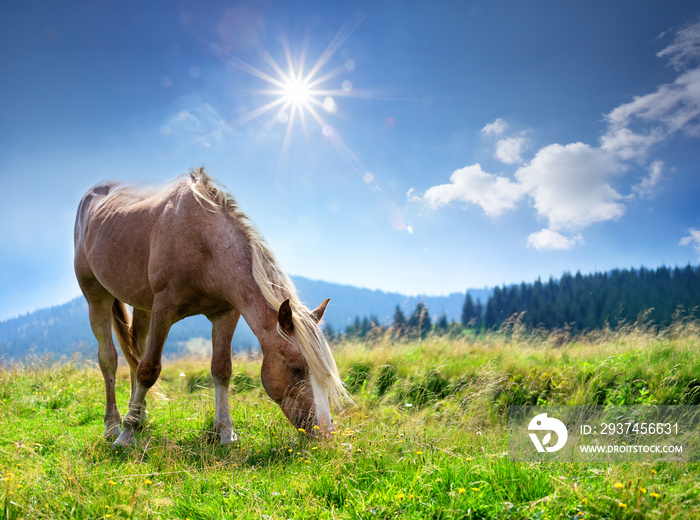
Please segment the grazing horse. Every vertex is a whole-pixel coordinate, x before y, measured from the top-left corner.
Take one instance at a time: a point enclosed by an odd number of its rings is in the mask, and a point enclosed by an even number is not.
[[[75,224],[75,274],[88,304],[91,327],[98,343],[98,358],[106,388],[105,437],[116,438],[114,446],[132,446],[137,428],[147,419],[145,397],[160,375],[163,348],[171,325],[189,315],[204,314],[212,323],[212,348],[211,370],[215,391],[215,429],[222,445],[238,441],[229,412],[228,389],[232,371],[231,340],[241,314],[259,340],[263,357],[261,379],[266,392],[295,427],[319,434],[329,434],[333,429],[329,402],[347,397],[330,349],[319,327],[328,299],[311,312],[301,302],[289,277],[283,272],[267,244],[246,215],[240,209],[232,196],[200,168],[155,191],[115,183],[99,184],[90,189],[80,201]],[[118,356],[112,337],[112,329],[130,369],[131,389],[128,412],[122,424],[115,397],[115,379]],[[126,305],[133,307],[133,317]]]

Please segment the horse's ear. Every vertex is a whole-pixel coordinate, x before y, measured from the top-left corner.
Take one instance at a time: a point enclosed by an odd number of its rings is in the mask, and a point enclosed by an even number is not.
[[[315,322],[318,324],[321,320],[323,316],[330,299],[328,297],[322,304],[310,313]]]
[[[294,328],[292,316],[292,310],[290,304],[290,300],[286,299],[281,305],[278,311],[278,321],[280,326],[285,333],[290,334],[292,333]]]

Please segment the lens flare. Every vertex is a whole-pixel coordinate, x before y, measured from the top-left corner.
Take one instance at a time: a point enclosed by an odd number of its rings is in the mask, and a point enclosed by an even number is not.
[[[328,119],[336,117],[351,119],[340,107],[339,98],[379,99],[375,94],[357,88],[350,79],[341,78],[355,72],[357,65],[347,49],[343,50],[341,63],[332,70],[326,70],[332,58],[364,18],[359,16],[342,27],[313,65],[307,66],[308,38],[300,53],[294,54],[284,36],[279,36],[278,41],[282,44],[286,63],[280,64],[263,48],[258,48],[263,64],[258,68],[235,56],[226,54],[219,46],[211,46],[212,53],[226,58],[229,66],[245,72],[263,81],[267,87],[251,93],[272,98],[269,102],[240,114],[232,123],[240,126],[267,114],[271,121],[265,127],[268,132],[273,125],[285,125],[285,129],[279,163],[281,169],[288,152],[293,137],[300,127],[308,137],[307,123],[313,119],[320,136],[340,154],[354,170],[358,177],[391,208],[392,213],[388,223],[397,230],[413,234],[414,228],[405,222],[402,210],[382,188],[374,174],[370,173],[360,157],[347,146],[337,128]],[[384,123],[391,128],[396,126],[395,118],[387,118]]]
[[[282,95],[285,100],[285,102],[298,108],[301,107],[307,108],[313,99],[312,95],[313,91],[309,86],[307,82],[298,80],[292,80],[285,84]]]

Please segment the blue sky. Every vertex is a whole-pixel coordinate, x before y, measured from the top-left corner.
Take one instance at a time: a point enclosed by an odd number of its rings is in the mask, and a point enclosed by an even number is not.
[[[0,6],[0,287],[0,320],[79,295],[72,269],[72,229],[77,202],[88,187],[106,178],[162,183],[201,165],[226,185],[257,224],[289,273],[310,278],[412,294],[438,294],[562,275],[566,271],[589,272],[628,267],[697,264],[700,251],[700,140],[700,9],[696,2],[606,1],[582,2],[513,1],[199,2],[185,0],[153,2],[3,2]],[[289,87],[289,65],[308,79],[306,87]]]

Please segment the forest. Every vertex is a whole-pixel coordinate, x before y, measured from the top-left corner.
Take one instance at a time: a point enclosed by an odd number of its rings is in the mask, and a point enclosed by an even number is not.
[[[522,320],[527,325],[549,329],[569,327],[576,332],[602,328],[608,326],[614,328],[624,323],[635,322],[640,316],[649,322],[662,327],[670,325],[676,312],[681,310],[691,314],[700,303],[700,272],[697,267],[688,266],[684,268],[673,268],[614,270],[610,272],[587,275],[566,273],[557,281],[551,279],[545,283],[538,279],[535,283],[495,288],[484,309],[483,320],[485,328],[497,327],[513,315],[523,313]]]
[[[485,304],[467,293],[460,321],[449,321],[444,313],[433,322],[425,305],[418,303],[414,312],[407,317],[398,305],[391,322],[382,324],[376,316],[357,318],[345,331],[345,337],[361,338],[390,329],[395,336],[423,337],[431,330],[438,333],[499,328],[505,321],[516,317],[522,323],[530,327],[550,330],[566,328],[575,333],[608,327],[614,328],[640,320],[662,327],[670,325],[677,314],[692,315],[700,304],[700,270],[690,265],[684,268],[630,269],[616,269],[609,272],[586,275],[566,273],[558,279],[550,278],[546,283],[539,279],[532,283],[525,283],[495,288]]]

